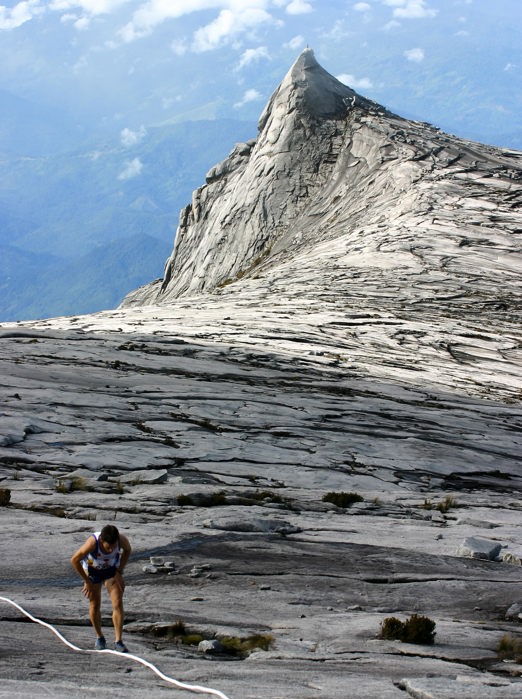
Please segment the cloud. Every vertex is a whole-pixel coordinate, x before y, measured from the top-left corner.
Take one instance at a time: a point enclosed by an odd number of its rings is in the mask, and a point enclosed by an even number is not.
[[[286,12],[291,15],[297,15],[309,13],[313,11],[313,8],[311,4],[305,0],[292,0],[286,8]]]
[[[358,2],[353,5],[353,9],[358,12],[367,12],[371,10],[371,5],[365,2]]]
[[[291,51],[296,51],[302,47],[305,43],[305,38],[301,35],[297,35],[284,44],[284,47],[293,50]]]
[[[248,89],[244,94],[242,100],[234,104],[234,108],[242,108],[245,104],[256,101],[259,101],[262,97],[261,93],[255,89]]]
[[[0,30],[12,30],[17,28],[29,21],[35,16],[42,13],[44,10],[39,4],[39,0],[25,0],[17,3],[14,7],[10,8],[0,5]]]
[[[135,145],[141,141],[146,135],[146,130],[142,125],[139,130],[133,131],[128,128],[124,128],[120,133],[120,139],[123,146],[128,147]]]
[[[263,59],[270,60],[271,57],[266,46],[262,46],[255,49],[249,49],[245,50],[241,57],[239,62],[238,69],[241,69],[251,64],[259,61]]]
[[[425,51],[421,48],[415,48],[408,50],[404,51],[404,54],[408,61],[413,62],[419,63],[423,61],[425,57]]]
[[[78,9],[92,16],[103,14],[110,14],[119,7],[131,1],[129,0],[53,0],[49,5],[50,10],[63,11]]]
[[[395,29],[401,26],[400,22],[399,22],[395,20],[392,20],[388,22],[388,23],[384,25],[383,29],[386,31],[390,31]]]
[[[438,14],[438,10],[431,9],[426,6],[426,0],[383,0],[384,4],[388,6],[394,7],[393,14],[394,17],[411,19],[433,18]]]
[[[172,51],[175,55],[182,56],[186,54],[188,50],[188,46],[185,40],[184,39],[180,40],[173,40],[170,46]]]
[[[336,76],[339,81],[348,86],[352,88],[369,89],[373,87],[373,83],[370,79],[366,77],[358,79],[354,76],[350,74],[342,74],[337,76]]]
[[[270,23],[274,20],[265,10],[256,8],[245,8],[234,11],[227,9],[222,10],[216,19],[208,25],[197,30],[194,35],[194,39],[192,47],[196,52],[202,52],[214,49],[226,43],[235,38],[240,34],[246,31],[251,30],[260,25],[266,23]]]
[[[149,35],[155,27],[166,21],[206,10],[215,10],[220,11],[219,16],[212,22],[196,32],[195,46],[197,50],[207,50],[220,44],[226,36],[246,30],[273,19],[266,8],[271,4],[269,0],[147,0],[142,2],[138,8],[133,14],[131,21],[120,30],[119,35],[124,42],[131,42],[141,37]],[[232,28],[238,28],[235,33]]]
[[[143,165],[139,158],[135,158],[131,161],[127,161],[124,168],[118,176],[118,180],[127,180],[137,176],[142,172]]]

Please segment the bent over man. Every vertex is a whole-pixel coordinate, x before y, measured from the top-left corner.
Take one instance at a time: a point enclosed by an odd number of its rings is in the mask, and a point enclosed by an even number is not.
[[[131,552],[131,547],[126,536],[120,534],[115,525],[106,525],[102,530],[91,535],[87,540],[71,557],[71,565],[84,581],[83,594],[89,599],[89,617],[97,636],[95,650],[104,650],[106,646],[106,641],[102,631],[101,600],[101,588],[103,582],[108,592],[112,605],[112,618],[115,635],[114,649],[120,652],[128,652],[122,638],[123,622],[124,618],[123,599],[125,585],[122,575]]]

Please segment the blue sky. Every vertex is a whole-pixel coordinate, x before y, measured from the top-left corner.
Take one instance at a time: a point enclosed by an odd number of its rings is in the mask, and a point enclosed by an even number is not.
[[[522,0],[149,0],[5,0],[0,6],[0,99],[7,95],[28,100],[27,109],[52,109],[65,118],[81,124],[85,133],[121,133],[123,138],[137,138],[154,124],[191,119],[224,117],[255,122],[268,98],[304,47],[309,45],[324,68],[359,92],[404,116],[429,121],[448,131],[479,140],[520,148],[522,103]]]

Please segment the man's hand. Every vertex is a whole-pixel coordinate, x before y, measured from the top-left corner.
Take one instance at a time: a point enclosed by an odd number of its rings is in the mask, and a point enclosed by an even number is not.
[[[85,581],[83,587],[82,592],[89,600],[93,597],[94,593],[94,586],[92,582],[90,581]]]
[[[115,576],[114,577],[114,584],[120,591],[122,595],[125,589],[125,584],[124,580],[120,571],[117,571]]]

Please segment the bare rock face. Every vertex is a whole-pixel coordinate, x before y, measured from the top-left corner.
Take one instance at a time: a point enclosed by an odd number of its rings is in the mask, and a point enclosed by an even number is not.
[[[502,304],[512,305],[514,290],[510,284],[515,263],[507,257],[515,249],[510,235],[521,229],[513,208],[520,195],[520,154],[469,142],[445,134],[427,124],[405,120],[364,98],[332,77],[317,63],[311,50],[305,49],[270,100],[260,118],[258,139],[237,145],[226,160],[209,170],[205,185],[194,192],[191,204],[181,212],[174,250],[165,267],[164,278],[129,294],[122,306],[169,303],[176,298],[220,289],[232,282],[276,272],[288,275],[285,265],[292,259],[301,267],[303,255],[315,249],[316,271],[333,259],[360,274],[361,269],[377,269],[383,284],[394,284],[398,266],[403,277],[421,278],[425,289],[417,288],[416,294],[422,298],[429,287],[451,278],[456,293],[464,291],[467,276],[476,277],[476,261],[480,258],[481,274],[487,275],[492,267],[509,277],[502,282]],[[338,244],[342,243],[345,253],[339,260]]]
[[[236,146],[227,160],[213,168],[182,215],[174,250],[163,280],[133,292],[120,309],[84,316],[0,325],[0,515],[2,519],[2,593],[58,627],[78,646],[90,650],[94,641],[79,578],[69,568],[69,557],[100,524],[114,521],[128,536],[134,550],[126,570],[126,639],[132,652],[182,680],[216,688],[229,699],[300,699],[503,698],[521,696],[520,627],[522,537],[520,271],[522,154],[466,142],[396,116],[357,95],[321,69],[308,49],[299,58],[262,114],[258,140]],[[2,610],[6,639],[0,654],[0,698],[51,695],[60,699],[106,695],[163,699],[166,687],[123,657],[72,653],[44,629],[31,627],[3,599]],[[404,621],[415,613],[436,622],[436,642],[427,646],[381,638],[381,624],[391,616]],[[178,638],[180,619],[193,641],[267,642],[235,657],[198,651]],[[104,593],[104,626],[111,641],[110,610]]]

